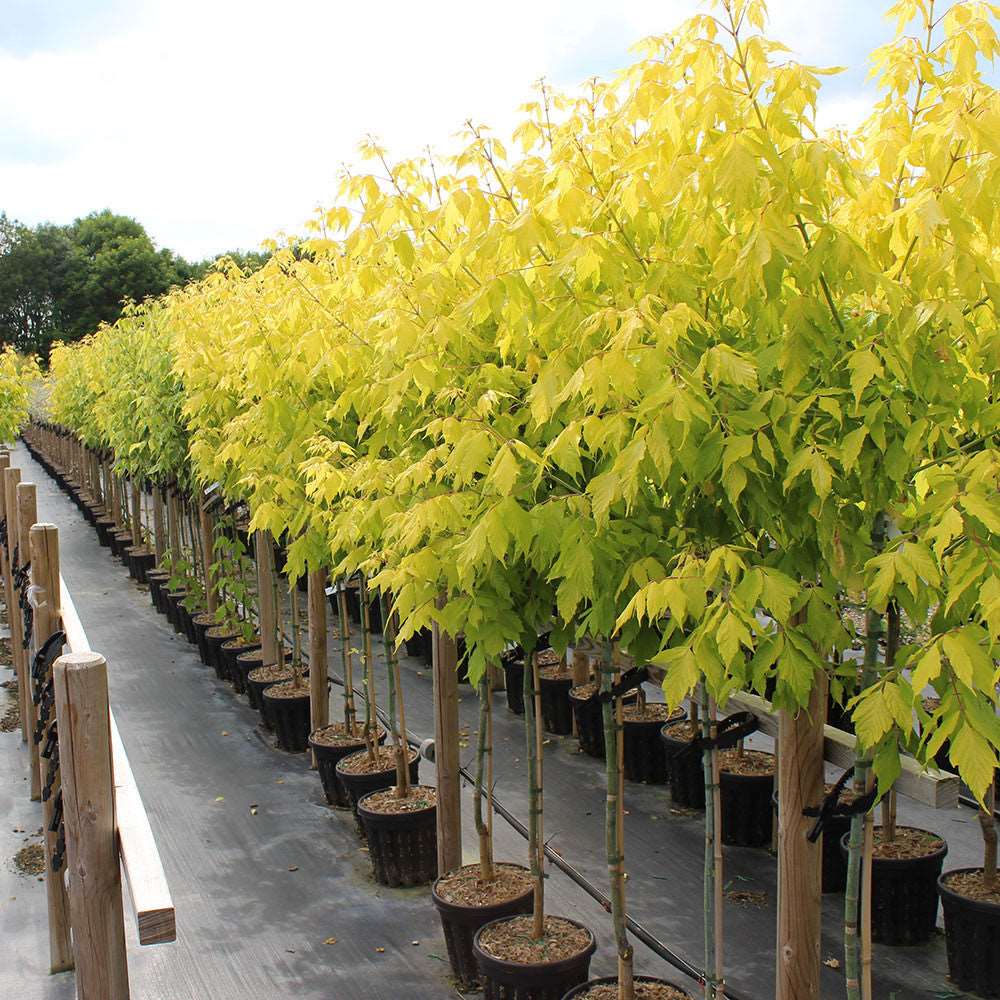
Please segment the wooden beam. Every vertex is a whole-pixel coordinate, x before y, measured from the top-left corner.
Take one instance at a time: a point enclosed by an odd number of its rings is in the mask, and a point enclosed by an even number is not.
[[[30,563],[30,529],[37,520],[37,501],[35,484],[22,482],[17,485],[15,490],[18,531],[18,557],[20,568]],[[28,741],[31,764],[30,796],[32,801],[41,801],[41,787],[39,765],[39,748],[33,737],[36,713],[31,694],[31,653],[37,647],[33,636],[29,642],[29,648],[22,651],[25,664],[25,680],[27,687],[25,694],[25,704],[28,726]],[[31,631],[35,631],[35,622]]]
[[[113,713],[109,707],[109,727],[111,738],[117,825],[118,847],[127,880],[132,906],[139,932],[140,944],[153,944],[176,940],[176,921],[175,910],[154,837]],[[75,653],[89,652],[89,643],[65,583],[61,579],[62,616],[67,645]]]
[[[54,681],[63,786],[63,809],[78,1000],[126,1000],[130,997],[124,928],[121,877],[115,831],[115,799],[113,786],[106,660],[97,653],[67,653],[54,663]]]
[[[23,637],[23,624],[17,594],[14,588],[13,575],[15,570],[14,551],[18,543],[19,526],[16,502],[16,489],[21,477],[21,469],[10,467],[2,469],[2,516],[6,519],[7,543],[3,552],[3,570],[5,581],[5,591],[12,660],[18,681],[18,696],[22,742],[28,742],[31,714],[29,710],[30,700],[29,682],[25,652],[22,645]]]
[[[65,869],[53,870],[52,859],[57,849],[58,833],[51,830],[55,800],[61,788],[60,773],[57,769],[52,782],[49,795],[42,803],[48,920],[50,972],[55,973],[73,968],[74,961],[72,948],[69,901],[65,881]],[[34,524],[30,531],[29,544],[32,583],[37,588],[34,594],[34,630],[39,648],[61,625],[58,532],[54,524]],[[44,785],[50,763],[43,758],[39,762],[39,779]],[[46,740],[55,717],[51,714],[44,732]]]
[[[898,793],[936,809],[949,809],[957,806],[960,787],[957,775],[934,768],[925,768],[911,756],[901,755],[901,772],[895,784]],[[826,724],[824,731],[824,760],[846,770],[854,764],[856,739],[853,735]],[[750,711],[757,717],[760,730],[774,737],[778,736],[777,714],[769,703],[755,694],[740,692],[730,696],[728,706]]]

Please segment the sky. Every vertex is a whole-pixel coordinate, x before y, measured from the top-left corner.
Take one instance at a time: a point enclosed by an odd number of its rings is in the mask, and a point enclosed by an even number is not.
[[[104,207],[137,218],[157,243],[195,261],[232,249],[253,249],[278,232],[299,232],[317,205],[330,205],[342,165],[358,162],[357,144],[366,134],[375,134],[394,156],[412,155],[427,147],[446,151],[462,123],[470,117],[503,135],[517,120],[517,106],[532,97],[532,83],[544,75],[555,87],[571,87],[594,75],[609,75],[630,62],[630,46],[643,37],[668,31],[701,6],[691,0],[508,0],[499,4],[468,0],[2,0],[0,27],[0,210],[27,224],[63,223]],[[803,63],[846,66],[846,73],[825,79],[819,111],[822,125],[853,124],[862,119],[875,94],[867,79],[868,53],[892,35],[879,0],[770,0],[770,36],[785,42]]]

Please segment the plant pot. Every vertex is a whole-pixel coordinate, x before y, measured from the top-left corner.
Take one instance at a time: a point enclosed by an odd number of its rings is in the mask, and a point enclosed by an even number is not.
[[[443,881],[461,872],[479,873],[479,864],[465,866],[437,879],[432,887],[432,899],[440,917],[452,972],[463,988],[470,990],[479,986],[479,971],[473,951],[473,942],[476,932],[486,923],[517,914],[531,913],[533,900],[533,888],[528,870],[520,865],[500,863],[495,867],[516,870],[529,879],[523,892],[499,902],[476,905],[462,904],[448,900],[440,893]]]
[[[197,645],[197,633],[194,622],[194,616],[200,612],[189,610],[182,601],[178,608],[183,628],[183,633],[191,644]]]
[[[740,773],[726,769],[726,764],[737,760],[737,750],[719,751],[722,841],[725,845],[755,847],[770,846],[773,832],[774,756],[757,751],[745,750],[743,760],[758,761],[771,768],[771,773]],[[769,759],[768,764],[763,761],[764,757]]]
[[[231,675],[235,690],[240,694],[247,694],[248,699],[253,699],[249,692],[248,677],[250,672],[264,665],[264,655],[259,645],[248,650],[238,653],[233,660],[233,671]]]
[[[263,701],[263,694],[265,690],[274,684],[290,681],[293,675],[290,667],[284,666],[278,669],[276,664],[267,664],[256,668],[249,672],[247,679],[247,692],[250,705],[261,713],[262,721],[265,728],[272,731],[274,727],[274,721]]]
[[[123,561],[127,561],[127,550],[131,547],[133,540],[131,531],[122,530],[113,533],[111,539],[111,547],[113,555]]]
[[[598,685],[594,681],[570,689],[569,698],[581,750],[588,755],[603,760],[605,755],[604,729],[602,703],[598,697]],[[633,690],[623,696],[624,704],[629,705],[635,701],[637,695]],[[656,737],[659,744],[659,730],[662,726],[662,721],[657,728]],[[658,751],[665,757],[665,752],[658,747]]]
[[[949,886],[948,881],[954,876],[981,873],[982,868],[952,870],[940,876],[937,883],[943,911],[949,970],[949,977],[962,991],[970,991],[987,998],[1000,997],[1000,948],[996,947],[1000,939],[1000,903],[975,899],[959,892]]]
[[[560,960],[535,963],[524,963],[498,958],[483,948],[480,941],[490,930],[510,921],[530,918],[507,917],[484,924],[474,935],[473,950],[483,987],[484,1000],[560,1000],[572,989],[587,980],[591,958],[596,948],[596,941],[593,934],[576,921],[566,921],[588,932],[589,945],[577,954]],[[546,917],[547,921],[566,918]]]
[[[872,870],[872,903],[871,924],[873,942],[889,945],[913,945],[925,942],[934,934],[938,904],[938,880],[948,848],[943,839],[927,831],[921,831],[941,841],[943,846],[922,857],[910,858],[897,858],[873,857]],[[850,833],[841,838],[841,849],[846,859]],[[881,827],[875,827],[877,845]],[[899,832],[910,828],[898,827]]]
[[[218,678],[222,680],[228,680],[228,669],[221,652],[223,643],[238,638],[239,634],[226,625],[213,625],[205,631],[204,641],[207,648],[209,665],[212,666]]]
[[[822,893],[844,892],[846,886],[847,868],[846,859],[839,844],[843,836],[849,832],[851,820],[849,816],[830,816],[825,820],[822,838]]]
[[[664,725],[659,733],[665,749],[668,778],[671,788],[671,796],[674,804],[687,808],[698,809],[705,809],[705,779],[701,752],[692,746],[691,739],[687,734],[694,724],[684,720]]]
[[[115,524],[112,518],[106,517],[102,517],[97,520],[95,525],[97,530],[99,544],[103,547],[110,547],[112,536],[115,530]]]
[[[204,665],[211,666],[210,654],[206,636],[208,630],[216,625],[215,615],[206,611],[197,613],[191,616],[191,622],[195,636],[195,641],[199,651],[199,655]]]
[[[178,634],[184,634],[184,623],[182,615],[183,610],[182,603],[183,599],[187,596],[186,590],[167,591],[167,613],[168,619]]]
[[[569,697],[569,692],[573,684],[572,672],[562,665],[540,667],[539,674],[541,711],[544,730],[555,735],[569,735],[572,731],[572,708]]]
[[[523,686],[524,664],[523,660],[504,659],[502,663],[505,676],[505,687],[508,709],[518,715],[523,715],[525,710],[523,695]]]
[[[420,808],[405,812],[387,812],[375,807],[391,801],[392,792],[380,791],[370,793],[358,801],[358,814],[365,831],[375,882],[390,887],[407,887],[427,884],[437,878],[436,789],[424,786],[415,786],[411,792],[427,804]]]
[[[682,720],[686,714],[681,707],[671,712],[664,703],[646,703],[641,712],[638,704],[626,705],[623,710],[623,752],[624,774],[627,780],[652,784],[665,784],[668,779],[667,756],[666,748],[660,737],[660,733],[665,723]]]
[[[262,698],[263,709],[262,717],[271,721],[276,737],[276,743],[279,748],[294,753],[304,753],[308,746],[310,727],[310,696],[308,683],[304,682],[296,688],[290,681],[269,686],[263,691]]]
[[[345,808],[350,807],[350,800],[336,772],[336,766],[339,761],[365,747],[364,737],[358,736],[347,739],[342,737],[340,741],[334,741],[331,737],[338,733],[342,734],[346,731],[343,723],[336,723],[312,733],[309,738],[309,744],[313,751],[326,798],[329,805]],[[386,730],[379,728],[377,742],[382,745],[386,738]],[[360,727],[356,725],[356,731],[360,733]]]
[[[364,837],[364,829],[358,816],[357,804],[360,799],[369,793],[394,786],[396,777],[393,747],[379,747],[379,762],[389,761],[387,766],[376,771],[355,772],[351,769],[368,751],[362,750],[346,756],[335,765],[336,774],[347,795],[348,802],[354,814],[359,834]],[[418,781],[419,757],[415,750],[410,749],[409,775],[411,783],[416,785]]]
[[[248,642],[239,637],[224,641],[219,648],[219,655],[223,677],[231,683],[238,694],[245,693],[246,675],[252,667],[248,667],[241,673],[237,668],[237,657],[244,653],[260,652],[260,640]]]
[[[146,549],[145,550],[135,553],[134,558],[136,569],[136,579],[141,584],[148,584],[148,574],[154,569],[156,562],[156,554]]]
[[[432,659],[432,635],[429,629],[421,629],[404,642],[407,655],[412,657],[426,659],[429,655]]]
[[[169,575],[166,570],[155,569],[147,571],[146,577],[150,590],[150,596],[151,602],[158,612],[166,614],[166,585]]]
[[[563,1000],[583,1000],[591,989],[601,986],[611,985],[618,989],[618,976],[590,980],[572,989],[564,995]],[[644,983],[660,985],[670,987],[677,992],[677,996],[691,997],[690,993],[665,980],[647,976],[634,976],[634,982],[637,986]],[[637,1000],[641,1000],[641,995],[637,993]]]

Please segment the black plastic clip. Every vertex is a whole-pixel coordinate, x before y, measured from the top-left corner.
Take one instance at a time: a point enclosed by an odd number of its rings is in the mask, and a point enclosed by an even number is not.
[[[750,711],[741,711],[726,717],[717,724],[715,737],[700,736],[691,741],[691,747],[700,751],[707,749],[727,749],[735,747],[739,741],[756,732],[760,726],[757,719]]]
[[[856,797],[849,803],[840,803],[840,797],[849,779],[853,776],[855,769],[853,766],[844,772],[824,798],[820,806],[805,807],[802,812],[804,816],[817,819],[807,836],[809,841],[815,843],[823,832],[826,821],[835,816],[850,816],[867,814],[875,803],[878,793],[877,783],[863,795]]]
[[[638,666],[624,672],[621,676],[619,682],[611,687],[610,691],[595,693],[595,697],[602,703],[607,703],[641,686],[648,678],[648,670],[646,666]]]

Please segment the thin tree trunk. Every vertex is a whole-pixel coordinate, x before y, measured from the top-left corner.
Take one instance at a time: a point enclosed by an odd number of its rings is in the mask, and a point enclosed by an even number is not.
[[[998,840],[994,813],[996,796],[994,781],[985,795],[986,810],[979,810],[979,818],[984,844],[984,872],[983,877],[984,887],[995,891],[999,888],[997,876],[997,849]]]
[[[531,872],[534,884],[532,935],[535,940],[543,938],[545,929],[544,887],[543,795],[542,776],[542,742],[540,730],[540,689],[537,658],[533,650],[526,650],[523,677],[523,693],[525,710],[526,756],[529,784],[529,852]]]
[[[479,682],[479,729],[477,738],[476,767],[476,775],[474,791],[474,820],[479,842],[480,882],[485,883],[491,882],[495,878],[490,824],[489,817],[483,815],[484,783],[490,780],[490,776],[486,776],[488,758],[492,761],[491,718],[491,688],[488,668]]]
[[[387,671],[388,705],[391,728],[391,734],[396,760],[396,797],[405,797],[409,792],[408,758],[405,734],[405,715],[395,643],[395,630],[389,607],[384,597],[380,596],[380,606],[383,623],[383,638]]]
[[[356,728],[356,712],[354,700],[353,675],[353,656],[350,644],[350,629],[345,590],[343,586],[339,586],[337,596],[337,601],[341,646],[342,666],[344,682],[344,723],[346,735],[354,735]]]
[[[704,879],[703,894],[704,898],[705,1000],[714,1000],[719,995],[722,979],[721,894],[723,872],[722,865],[718,763],[717,751],[707,746],[702,754],[706,806],[705,813]],[[701,693],[700,715],[702,737],[713,740],[716,734],[715,712],[704,684]]]
[[[301,682],[302,678],[301,659],[300,613],[298,585],[290,580],[289,589],[292,623],[292,640],[293,644],[292,661],[293,684],[297,687]]]
[[[618,1000],[634,1000],[633,951],[629,942],[625,922],[626,909],[625,904],[623,776],[622,701],[620,696],[613,698],[608,697],[620,674],[614,659],[612,644],[606,645],[606,660],[601,666],[600,691],[607,698],[602,703],[606,769],[606,853],[610,884],[612,922],[618,960]]]
[[[361,605],[362,641],[366,697],[365,716],[365,729],[364,733],[369,759],[374,760],[377,741],[377,732],[375,728],[375,709],[376,703],[370,627],[370,613],[366,580],[363,575],[360,582],[359,593]]]
[[[862,992],[858,925],[860,909],[861,866],[864,843],[864,817],[859,814],[852,816],[850,826],[844,922],[846,992],[848,1000],[861,1000]],[[866,612],[866,639],[861,684],[862,691],[873,683],[877,673],[879,646],[882,630],[882,616],[869,606]],[[855,762],[854,791],[859,798],[865,794],[870,760],[859,744]],[[880,512],[875,519],[872,534],[873,549],[877,554],[883,550],[887,518]]]

